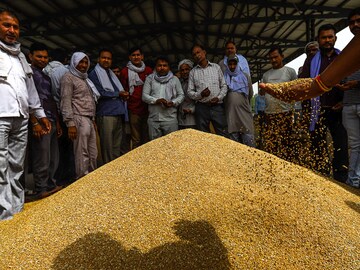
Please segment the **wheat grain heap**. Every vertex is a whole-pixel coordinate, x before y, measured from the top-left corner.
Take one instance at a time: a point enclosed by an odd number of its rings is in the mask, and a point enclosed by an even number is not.
[[[189,130],[176,132],[142,146],[104,166],[54,195],[35,203],[25,205],[25,210],[9,221],[0,222],[0,269],[163,269],[317,269],[360,269],[360,199],[358,191],[333,182],[299,166],[291,164],[276,157],[215,135]]]

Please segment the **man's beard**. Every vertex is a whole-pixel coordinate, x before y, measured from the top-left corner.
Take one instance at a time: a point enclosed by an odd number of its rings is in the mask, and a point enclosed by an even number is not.
[[[334,50],[334,46],[333,45],[329,47],[320,47],[320,51],[323,53],[328,53]]]
[[[357,26],[353,28],[351,32],[355,35],[359,35],[360,33],[360,27],[357,27]]]

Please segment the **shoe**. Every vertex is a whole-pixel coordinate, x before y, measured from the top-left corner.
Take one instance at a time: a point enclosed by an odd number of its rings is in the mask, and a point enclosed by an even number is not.
[[[49,193],[49,195],[53,194],[61,190],[62,188],[63,190],[63,186],[55,186],[53,189],[45,191],[48,193]]]
[[[46,192],[38,192],[30,195],[26,195],[25,198],[25,203],[36,201],[42,199],[51,195],[50,193],[49,195],[49,193],[45,191]]]
[[[63,186],[57,186],[53,188],[53,189],[41,192],[37,192],[30,195],[25,195],[25,203],[30,202],[36,201],[47,197],[57,192],[63,188]]]

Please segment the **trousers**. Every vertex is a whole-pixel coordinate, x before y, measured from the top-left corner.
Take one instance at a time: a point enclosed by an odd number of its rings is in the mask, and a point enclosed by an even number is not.
[[[28,123],[28,119],[20,117],[6,117],[4,118],[0,118],[0,220],[11,219],[14,214],[21,211],[23,209],[24,199],[24,189],[20,182],[20,179],[24,171],[24,163],[27,145]]]

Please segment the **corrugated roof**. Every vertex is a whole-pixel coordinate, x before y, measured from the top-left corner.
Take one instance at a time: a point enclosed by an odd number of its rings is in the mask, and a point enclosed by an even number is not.
[[[0,7],[9,7],[17,13],[21,22],[21,41],[25,50],[35,41],[45,42],[50,48],[63,48],[71,52],[79,50],[86,51],[95,61],[99,49],[104,47],[112,49],[116,63],[123,65],[128,61],[127,50],[136,44],[142,46],[146,60],[154,60],[157,55],[168,55],[174,66],[182,59],[191,57],[190,50],[194,43],[201,43],[207,50],[209,60],[217,62],[223,58],[225,42],[230,39],[235,41],[239,52],[248,59],[254,82],[270,67],[266,58],[267,51],[274,45],[282,45],[287,62],[303,53],[303,48],[307,42],[314,39],[319,25],[333,22],[339,31],[347,26],[346,19],[350,10],[358,6],[358,0],[312,0],[268,1],[262,0],[240,1],[199,1],[183,0],[179,1],[161,0],[124,0],[120,1],[98,0],[80,0],[76,1],[62,0],[6,0],[0,3]]]

